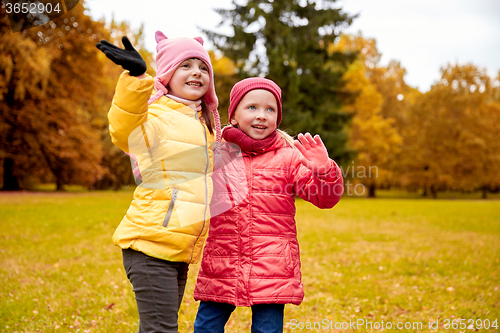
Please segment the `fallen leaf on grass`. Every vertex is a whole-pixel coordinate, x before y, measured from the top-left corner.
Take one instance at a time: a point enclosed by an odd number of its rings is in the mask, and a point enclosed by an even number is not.
[[[113,309],[112,308],[115,304],[116,303],[112,303],[108,305],[105,307],[105,309],[109,310]]]

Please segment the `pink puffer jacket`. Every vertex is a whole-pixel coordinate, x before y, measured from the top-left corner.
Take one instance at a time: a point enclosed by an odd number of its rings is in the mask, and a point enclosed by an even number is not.
[[[301,152],[292,148],[285,148],[281,140],[272,150],[256,156],[243,153],[243,157],[248,185],[248,195],[240,204],[226,212],[211,218],[211,224],[193,297],[198,300],[228,303],[238,306],[250,306],[263,303],[298,304],[302,302],[304,295],[301,279],[299,247],[295,222],[295,196],[297,195],[320,208],[331,208],[337,204],[343,194],[343,181],[340,170],[333,160],[330,160],[331,172],[321,178],[315,175],[300,162]],[[213,200],[217,200],[215,192]]]

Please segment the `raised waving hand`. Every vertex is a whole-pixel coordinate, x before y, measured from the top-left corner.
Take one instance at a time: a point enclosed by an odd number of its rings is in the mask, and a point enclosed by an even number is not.
[[[319,135],[315,135],[314,139],[309,132],[304,135],[300,133],[297,138],[294,142],[294,144],[299,150],[302,154],[301,162],[308,168],[315,173],[320,174],[324,174],[328,172],[330,167],[328,152]]]
[[[109,42],[105,40],[101,40],[101,42],[96,44],[96,47],[101,51],[111,60],[116,64],[121,66],[125,69],[130,71],[130,76],[139,76],[145,73],[147,68],[145,61],[143,60],[141,56],[133,46],[127,36],[122,37],[122,42],[125,48],[126,49],[122,49]]]

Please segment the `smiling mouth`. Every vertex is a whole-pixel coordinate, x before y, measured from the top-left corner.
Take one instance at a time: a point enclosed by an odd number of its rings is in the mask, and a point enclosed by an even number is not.
[[[253,128],[263,130],[267,128],[266,126],[260,125],[252,125]]]
[[[197,82],[187,82],[186,85],[196,87],[201,87],[202,85],[201,83]]]

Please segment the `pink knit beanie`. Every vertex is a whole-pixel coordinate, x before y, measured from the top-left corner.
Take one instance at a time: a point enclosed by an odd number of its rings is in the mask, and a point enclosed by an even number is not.
[[[228,111],[229,120],[231,120],[238,105],[241,100],[249,91],[257,89],[262,89],[267,90],[273,94],[276,99],[278,105],[278,109],[277,126],[281,123],[282,117],[282,112],[281,89],[277,84],[271,80],[264,78],[256,77],[248,78],[240,81],[234,85],[230,93],[230,105]]]
[[[218,100],[215,92],[214,83],[213,71],[209,56],[207,52],[203,47],[203,40],[201,37],[191,38],[175,38],[169,39],[160,31],[156,31],[155,38],[157,43],[156,68],[156,76],[154,79],[154,86],[158,92],[150,99],[149,104],[164,95],[168,94],[167,87],[174,73],[180,64],[185,60],[191,58],[197,58],[205,62],[208,67],[210,79],[209,87],[207,93],[202,97],[208,109],[213,112],[217,141],[220,141],[220,118],[217,110],[218,106]]]

